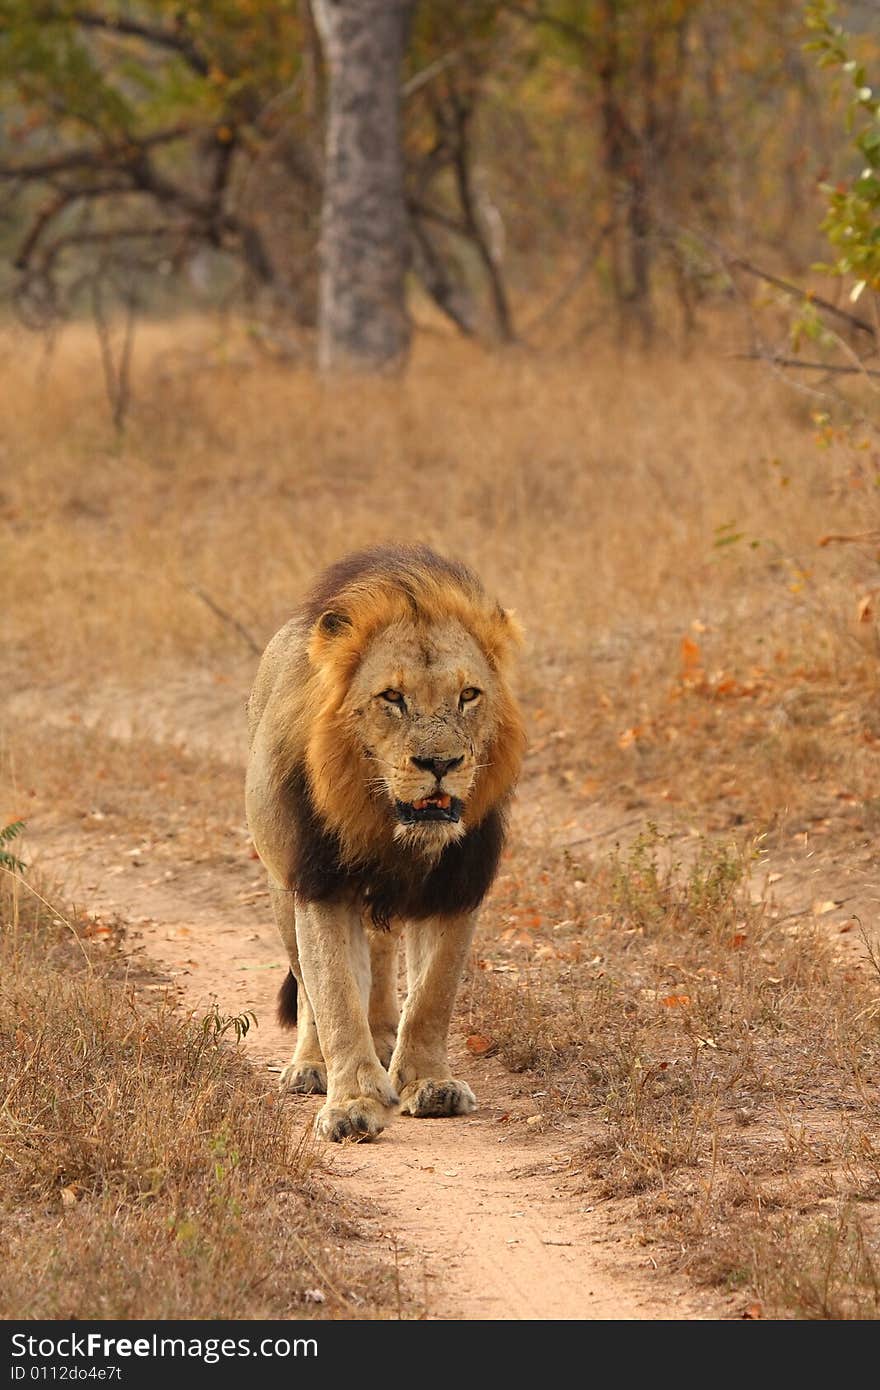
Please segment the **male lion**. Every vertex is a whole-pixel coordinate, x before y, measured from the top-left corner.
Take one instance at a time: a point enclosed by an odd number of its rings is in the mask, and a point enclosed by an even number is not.
[[[268,873],[275,917],[290,958],[291,972],[281,992],[279,1018],[298,1031],[296,1050],[281,1078],[282,1089],[328,1094],[315,1126],[324,1138],[374,1137],[387,1125],[395,1105],[414,1117],[470,1113],[477,1103],[468,1084],[451,1076],[445,1040],[479,905],[494,878],[503,842],[506,810],[525,749],[522,721],[504,675],[519,629],[469,570],[422,547],[386,547],[356,553],[327,569],[300,610],[272,639],[263,656],[248,707],[251,748],[247,779],[247,815],[254,842]],[[408,991],[401,1018],[397,1000],[397,946],[401,931],[406,935]]]

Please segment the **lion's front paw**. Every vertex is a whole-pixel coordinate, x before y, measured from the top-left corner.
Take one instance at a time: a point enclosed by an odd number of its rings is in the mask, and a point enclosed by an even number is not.
[[[315,1121],[315,1129],[318,1137],[336,1142],[349,1138],[361,1141],[373,1139],[381,1133],[390,1119],[390,1108],[370,1097],[358,1096],[349,1101],[325,1105],[318,1114]]]
[[[465,1082],[451,1078],[439,1079],[416,1079],[401,1090],[401,1112],[416,1117],[431,1117],[470,1114],[477,1108],[477,1102],[472,1090]]]
[[[374,1138],[385,1128],[399,1102],[399,1098],[385,1070],[372,1063],[365,1063],[338,1077],[333,1082],[331,1096],[316,1117],[315,1128],[319,1137],[336,1141],[351,1137],[362,1140]]]
[[[279,1089],[285,1092],[291,1092],[299,1094],[327,1094],[327,1078],[326,1067],[321,1063],[309,1064],[292,1061],[282,1071],[279,1078]]]

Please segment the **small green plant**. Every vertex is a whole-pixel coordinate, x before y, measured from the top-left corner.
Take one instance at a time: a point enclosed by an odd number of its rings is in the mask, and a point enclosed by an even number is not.
[[[25,863],[7,848],[11,844],[21,835],[25,827],[25,822],[18,820],[8,824],[0,830],[0,866],[14,872],[23,873],[26,867]]]
[[[668,841],[653,823],[649,823],[646,830],[640,833],[626,855],[622,855],[618,845],[612,853],[610,867],[609,899],[615,916],[619,922],[629,924],[641,931],[648,932],[658,928],[666,918],[670,908],[672,879],[678,866],[662,867],[659,861],[660,849]]]
[[[687,870],[671,854],[669,838],[650,822],[646,830],[639,835],[625,856],[617,848],[610,859],[609,898],[616,921],[649,936],[665,929],[707,932],[725,930],[744,904],[740,901],[748,872],[749,854],[734,846],[703,844]]]
[[[216,1043],[228,1033],[234,1033],[237,1044],[246,1037],[252,1026],[258,1026],[256,1014],[249,1009],[240,1014],[227,1016],[221,1013],[215,1002],[211,1010],[202,1018],[202,1028],[205,1039]]]

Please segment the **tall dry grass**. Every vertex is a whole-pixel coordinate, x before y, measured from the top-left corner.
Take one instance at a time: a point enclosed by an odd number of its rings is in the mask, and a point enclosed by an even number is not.
[[[357,1252],[357,1228],[315,1179],[311,1136],[291,1119],[234,1046],[235,1022],[213,1012],[195,1019],[165,1005],[152,1005],[126,978],[125,964],[107,945],[92,946],[89,919],[58,905],[53,895],[0,871],[0,1250],[0,1316],[7,1318],[225,1318],[399,1316],[401,1293],[392,1267]]]
[[[779,385],[759,366],[726,360],[706,344],[698,357],[647,359],[590,346],[579,360],[546,361],[524,353],[497,354],[442,336],[422,336],[410,372],[402,381],[321,384],[309,370],[267,361],[239,334],[187,321],[142,328],[136,351],[133,409],[124,439],[114,439],[89,328],[68,327],[50,353],[24,332],[7,328],[0,339],[0,369],[4,383],[2,610],[6,638],[45,673],[84,681],[185,660],[220,662],[241,649],[241,638],[192,589],[200,590],[263,641],[288,613],[316,569],[348,549],[392,536],[428,542],[467,558],[525,619],[535,657],[579,683],[625,652],[651,665],[676,658],[678,635],[695,619],[755,656],[772,644],[833,645],[871,568],[870,560],[815,547],[823,532],[860,530],[876,510],[868,479],[855,477],[850,451],[817,449],[810,414],[816,403]],[[744,539],[717,547],[735,529]]]
[[[815,920],[797,920],[755,891],[756,846],[704,842],[682,863],[681,849],[653,829],[596,861],[560,850],[515,840],[498,891],[484,914],[481,957],[468,985],[469,1022],[482,1050],[495,1050],[533,1100],[539,1125],[553,1131],[582,1192],[596,1203],[613,1201],[639,1229],[641,1245],[714,1285],[745,1294],[750,1316],[867,1319],[880,1318],[880,1145],[876,1080],[880,1055],[878,974],[842,964],[835,937]]]

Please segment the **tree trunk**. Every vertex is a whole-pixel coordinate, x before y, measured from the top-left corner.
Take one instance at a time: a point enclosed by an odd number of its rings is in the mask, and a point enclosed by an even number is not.
[[[313,9],[325,54],[329,83],[325,178],[320,251],[319,366],[324,370],[382,371],[401,366],[409,348],[410,324],[406,308],[405,281],[409,251],[408,221],[405,203],[400,118],[400,70],[413,0],[313,0]]]

